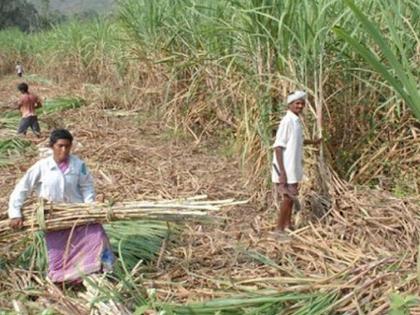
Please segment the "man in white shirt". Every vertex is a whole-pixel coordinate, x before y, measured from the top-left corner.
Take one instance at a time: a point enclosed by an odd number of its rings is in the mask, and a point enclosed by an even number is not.
[[[18,76],[21,77],[23,76],[23,71],[24,73],[23,66],[20,62],[17,62],[16,67],[16,71]]]
[[[320,140],[313,141],[311,140],[304,140],[302,123],[299,116],[302,112],[305,106],[306,93],[302,91],[295,91],[287,96],[288,111],[281,121],[278,128],[273,146],[274,152],[273,156],[272,175],[274,202],[278,212],[278,218],[275,233],[281,235],[285,235],[285,230],[291,228],[291,218],[293,205],[298,206],[298,183],[303,179],[303,144],[319,144]],[[278,202],[279,197],[283,198],[280,206]]]

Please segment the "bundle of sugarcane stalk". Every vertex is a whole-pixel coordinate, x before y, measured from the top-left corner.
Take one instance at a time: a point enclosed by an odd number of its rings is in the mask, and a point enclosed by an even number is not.
[[[196,196],[191,198],[157,201],[136,201],[113,203],[106,203],[58,204],[47,202],[41,199],[37,204],[30,206],[26,206],[21,210],[24,218],[23,231],[36,231],[40,230],[47,231],[61,230],[79,225],[94,223],[109,223],[114,221],[133,220],[152,220],[182,222],[187,220],[194,221],[212,220],[217,217],[210,217],[209,212],[217,211],[224,207],[244,203],[243,201],[235,201],[231,199],[213,201],[205,200],[207,196]],[[18,231],[14,230],[9,227],[9,220],[3,217],[0,221],[0,243],[10,243],[22,235],[22,230]]]

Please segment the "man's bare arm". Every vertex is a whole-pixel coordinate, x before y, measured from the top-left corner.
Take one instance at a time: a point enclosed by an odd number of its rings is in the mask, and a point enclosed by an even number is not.
[[[274,148],[276,157],[277,163],[279,167],[280,175],[280,183],[287,183],[287,178],[284,165],[283,158],[283,152],[284,148],[280,146]]]

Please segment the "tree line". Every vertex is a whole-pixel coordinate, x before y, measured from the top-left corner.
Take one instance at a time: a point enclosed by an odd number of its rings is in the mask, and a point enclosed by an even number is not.
[[[8,0],[0,0],[0,29],[11,27],[17,27],[24,31],[29,31],[33,30],[38,27],[40,20],[40,15],[33,4],[29,3],[25,0],[16,0],[12,1]]]
[[[12,27],[16,27],[25,32],[30,32],[51,27],[51,25],[66,21],[69,17],[56,10],[54,11],[50,10],[49,0],[41,0],[39,8],[26,0],[0,0],[0,30]],[[91,10],[72,15],[72,17],[82,20],[86,20],[98,16],[97,12]]]

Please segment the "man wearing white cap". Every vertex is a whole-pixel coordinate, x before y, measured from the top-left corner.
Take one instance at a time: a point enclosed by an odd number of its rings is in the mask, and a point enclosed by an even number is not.
[[[299,116],[302,112],[305,105],[306,93],[303,91],[295,91],[287,96],[288,111],[281,121],[278,128],[273,146],[274,152],[273,156],[272,175],[274,202],[278,212],[278,218],[275,232],[280,236],[286,236],[285,230],[291,227],[291,218],[293,206],[299,207],[299,203],[297,199],[298,193],[298,183],[303,179],[303,144],[319,144],[320,140],[313,141],[311,140],[304,140],[303,131],[303,127]],[[279,197],[283,197],[281,205],[278,204]]]

